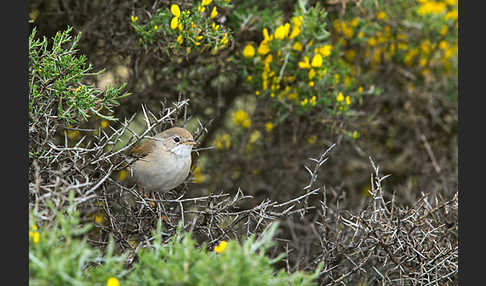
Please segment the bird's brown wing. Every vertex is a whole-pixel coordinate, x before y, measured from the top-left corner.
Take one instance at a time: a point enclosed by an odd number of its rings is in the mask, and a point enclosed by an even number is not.
[[[155,142],[152,140],[148,140],[139,144],[133,148],[132,148],[130,152],[129,152],[132,157],[138,158],[142,158],[149,154],[156,146]]]

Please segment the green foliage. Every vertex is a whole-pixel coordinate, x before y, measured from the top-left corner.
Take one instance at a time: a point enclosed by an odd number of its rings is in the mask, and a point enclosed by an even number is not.
[[[311,274],[300,272],[289,274],[282,270],[275,273],[272,265],[283,257],[271,260],[264,253],[271,245],[278,224],[273,224],[264,231],[259,239],[251,237],[243,241],[241,245],[236,241],[230,241],[219,252],[206,250],[206,245],[198,246],[188,233],[179,232],[164,243],[161,237],[162,230],[160,222],[153,234],[154,238],[152,243],[138,252],[138,260],[129,271],[123,267],[127,259],[127,254],[115,254],[113,240],[110,239],[104,253],[88,244],[86,236],[92,225],[81,223],[78,211],[72,202],[67,209],[59,211],[52,225],[38,225],[32,213],[30,214],[29,273],[30,285],[104,285],[109,278],[113,277],[129,285],[276,285],[312,285],[322,267],[317,267],[315,273]]]
[[[54,110],[54,114],[60,121],[64,121],[68,125],[87,120],[93,114],[109,120],[115,120],[115,118],[106,114],[113,111],[113,107],[117,105],[119,99],[128,95],[128,93],[120,94],[125,85],[117,88],[108,88],[104,91],[84,82],[90,76],[98,75],[103,71],[92,73],[93,68],[91,64],[87,64],[86,56],[82,55],[78,56],[76,48],[80,38],[80,32],[73,38],[71,34],[73,27],[69,27],[64,31],[56,33],[50,45],[45,37],[41,40],[36,37],[35,27],[29,37],[29,123],[32,124],[40,118]]]
[[[269,227],[258,240],[253,237],[246,239],[241,245],[236,241],[228,241],[226,247],[218,253],[214,251],[206,252],[206,246],[198,247],[192,239],[190,234],[179,234],[171,238],[167,244],[163,244],[160,235],[161,230],[160,223],[158,229],[154,234],[155,239],[151,248],[143,249],[139,254],[139,261],[134,267],[127,280],[129,284],[142,285],[236,285],[313,285],[312,281],[317,277],[321,267],[317,268],[316,272],[312,275],[301,272],[289,274],[282,270],[275,274],[272,265],[280,259],[272,260],[265,256],[265,250],[272,245],[272,241],[277,225],[275,224]]]
[[[79,211],[75,209],[74,204],[71,203],[67,209],[58,211],[51,225],[39,225],[31,211],[30,215],[29,270],[29,285],[105,285],[107,279],[112,276],[122,277],[128,272],[122,268],[127,258],[125,254],[119,255],[114,253],[114,243],[111,237],[103,254],[99,248],[94,248],[88,244],[86,234],[91,228],[90,224],[82,224],[79,215]],[[53,203],[50,209],[54,211]]]
[[[214,54],[228,46],[232,40],[231,31],[216,21],[220,10],[231,7],[228,1],[219,0],[221,1],[204,0],[185,10],[175,3],[168,8],[159,10],[155,15],[146,19],[139,19],[138,16],[131,16],[131,24],[137,34],[141,37],[140,41],[146,49],[152,48],[157,50],[161,55],[169,57],[178,56],[184,56],[190,54],[193,49],[197,49],[197,53],[203,53],[209,49]]]

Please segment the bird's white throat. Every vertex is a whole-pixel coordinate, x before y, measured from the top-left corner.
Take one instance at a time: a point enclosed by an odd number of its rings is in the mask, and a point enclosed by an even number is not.
[[[176,145],[178,146],[173,147],[170,151],[175,154],[181,156],[190,156],[192,150],[192,146],[191,145],[181,144]]]

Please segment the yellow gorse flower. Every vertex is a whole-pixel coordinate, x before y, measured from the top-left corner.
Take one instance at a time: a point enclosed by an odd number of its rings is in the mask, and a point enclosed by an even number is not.
[[[228,33],[225,33],[223,38],[221,39],[220,44],[224,46],[225,45],[227,44],[229,40],[228,39]]]
[[[128,171],[125,169],[124,169],[120,171],[118,176],[118,180],[121,181],[125,180],[126,179],[128,175]]]
[[[173,17],[170,23],[170,28],[173,30],[177,29],[177,28],[179,25],[179,17]]]
[[[382,20],[387,18],[387,16],[385,12],[384,11],[380,11],[377,15],[377,19],[378,19]]]
[[[216,246],[215,246],[214,250],[216,253],[220,253],[225,250],[227,246],[227,242],[224,240],[222,241]]]
[[[118,286],[120,285],[118,279],[114,277],[110,277],[107,281],[106,286]]]
[[[324,57],[326,57],[330,55],[332,51],[332,46],[330,45],[325,45],[319,48],[319,53]]]
[[[311,135],[311,136],[307,138],[308,143],[312,145],[313,144],[316,142],[317,138],[317,136],[315,135]]]
[[[244,47],[244,48],[242,53],[245,58],[250,58],[254,56],[255,54],[255,50],[253,46],[254,45],[248,44]]]
[[[343,96],[342,92],[339,92],[337,97],[336,98],[337,103],[338,102],[342,102],[344,100],[344,96]]]
[[[170,28],[174,30],[178,28],[179,24],[179,17],[181,13],[179,6],[176,4],[172,4],[170,8],[170,10],[174,17],[172,19],[170,24]]]
[[[213,142],[213,144],[216,148],[221,150],[225,149],[229,149],[231,145],[231,140],[229,134],[226,133],[222,135],[218,135]]]
[[[217,6],[213,7],[211,14],[210,13],[210,18],[213,19],[218,15],[217,7],[215,7]]]
[[[311,67],[310,65],[309,58],[306,56],[304,56],[304,61],[300,61],[298,64],[299,68],[303,69],[307,69]]]
[[[255,131],[254,130],[250,136],[249,143],[250,144],[252,144],[258,140],[261,136],[261,135],[260,131],[256,130]]]
[[[194,171],[193,175],[193,179],[194,183],[198,183],[196,184],[203,183],[206,179],[206,175],[202,174],[201,170],[201,166],[197,166]]]
[[[315,54],[313,58],[311,64],[312,67],[321,67],[323,63],[323,60],[321,55],[319,54]]]
[[[239,109],[234,113],[233,114],[233,121],[235,125],[244,127],[245,128],[249,128],[251,125],[251,120],[249,117],[248,113],[243,110]]]
[[[133,16],[132,14],[131,19],[131,20],[134,24],[137,20],[138,22],[138,16]]]
[[[34,244],[37,244],[39,241],[40,235],[38,231],[38,227],[35,225],[32,226],[32,231],[29,231],[29,238],[32,238],[32,242],[33,240]]]
[[[287,37],[289,33],[290,28],[290,24],[288,23],[283,24],[285,25],[281,25],[276,28],[275,33],[275,39],[281,40]]]
[[[293,50],[301,52],[299,51],[302,51],[303,47],[301,43],[299,42],[295,42],[292,47]]]
[[[102,121],[101,119],[100,125],[103,130],[105,128],[108,127],[109,123],[107,120],[103,119]]]
[[[267,132],[270,132],[274,127],[274,126],[272,122],[269,122],[265,123],[265,128]]]
[[[170,10],[173,15],[173,16],[178,17],[179,17],[181,12],[179,6],[176,4],[172,4],[170,8]]]

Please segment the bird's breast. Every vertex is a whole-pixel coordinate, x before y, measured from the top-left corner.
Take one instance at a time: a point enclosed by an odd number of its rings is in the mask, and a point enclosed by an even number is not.
[[[154,152],[132,164],[135,178],[145,191],[150,192],[164,192],[173,189],[182,183],[186,178],[189,173],[191,162],[191,156],[178,156],[172,153],[166,152]]]

